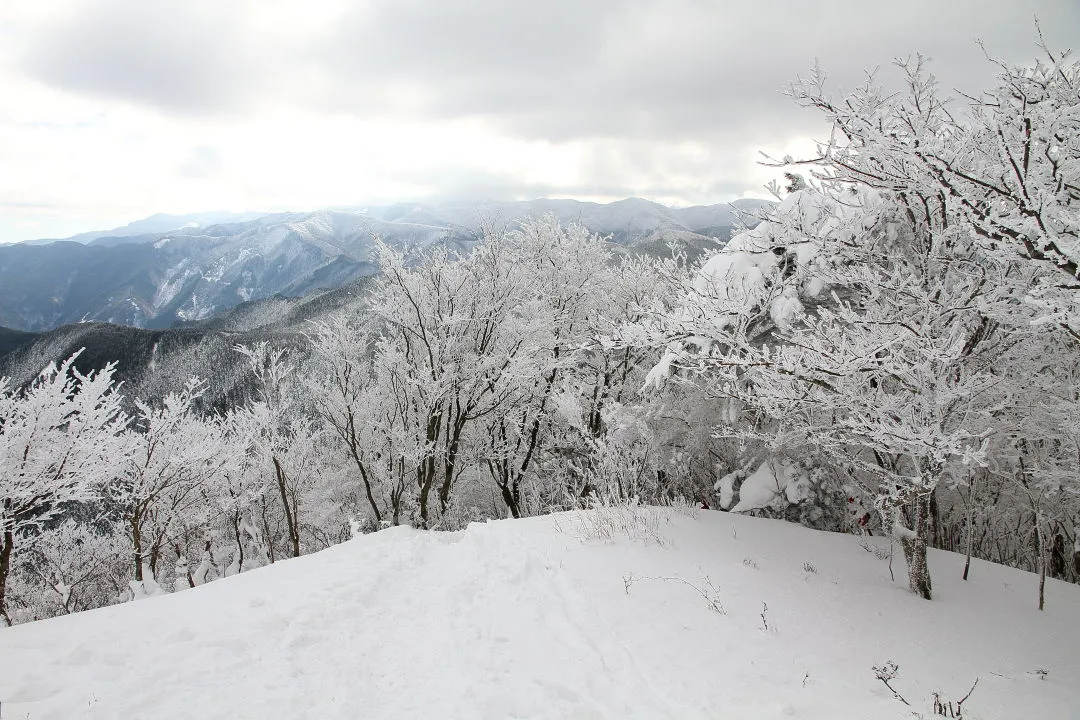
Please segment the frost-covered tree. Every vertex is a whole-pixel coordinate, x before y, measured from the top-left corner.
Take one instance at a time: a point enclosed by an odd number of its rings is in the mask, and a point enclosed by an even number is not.
[[[614,260],[608,244],[579,226],[562,227],[554,217],[525,220],[517,229],[487,232],[466,256],[436,248],[416,267],[390,248],[381,248],[385,279],[356,310],[317,326],[312,334],[319,410],[348,458],[375,521],[398,522],[407,507],[421,525],[431,526],[450,509],[456,484],[467,470],[472,494],[477,497],[481,475],[491,481],[510,515],[517,517],[566,503],[567,475],[554,467],[575,461],[579,467],[605,433],[605,414],[626,402],[640,384],[642,359],[653,351],[606,345],[599,340],[643,303],[658,281],[648,262],[635,259]],[[586,484],[578,472],[577,492]],[[562,412],[573,406],[573,418]]]
[[[296,367],[284,349],[274,348],[264,341],[253,346],[237,346],[236,350],[246,358],[256,379],[256,397],[239,412],[234,420],[247,425],[248,430],[241,434],[250,439],[250,450],[272,474],[272,481],[268,483],[278,501],[287,541],[287,556],[299,557],[302,552],[303,517],[307,498],[318,478],[320,448],[323,432],[315,421],[314,413],[300,402],[295,384]]]
[[[114,365],[109,365],[99,371],[82,374],[75,366],[76,354],[58,364],[49,364],[27,388],[14,388],[8,378],[0,378],[0,624],[10,624],[5,598],[6,586],[15,553],[54,528],[56,519],[72,502],[93,500],[127,451],[118,438],[128,422],[121,408],[121,397],[113,380]]]
[[[887,191],[938,199],[937,206],[973,234],[984,254],[1005,265],[1019,259],[1024,266],[1011,272],[1016,297],[1038,320],[1057,323],[1080,340],[1080,109],[1080,62],[1068,52],[1057,53],[1043,46],[1043,57],[1028,66],[1012,66],[997,60],[998,83],[986,92],[968,97],[962,108],[945,101],[922,56],[898,63],[906,80],[903,92],[888,92],[872,78],[864,87],[839,99],[825,92],[825,74],[818,69],[793,86],[791,94],[801,104],[821,110],[835,129],[832,141],[822,146],[818,165],[829,177]]]
[[[467,465],[476,460],[468,451],[468,436],[478,421],[502,413],[516,402],[523,389],[519,367],[532,367],[529,355],[535,350],[528,340],[529,279],[526,270],[514,263],[504,235],[490,232],[466,256],[456,256],[443,247],[432,250],[419,265],[408,264],[403,254],[383,244],[379,250],[383,280],[371,295],[367,309],[380,329],[375,346],[375,372],[381,387],[389,391],[420,450],[417,465],[409,469],[418,524],[429,528],[450,509],[455,486]]]
[[[215,511],[209,501],[207,488],[231,460],[231,453],[222,424],[212,418],[202,418],[197,411],[197,403],[203,391],[203,382],[191,377],[181,390],[167,394],[158,405],[138,400],[132,429],[127,435],[129,453],[120,475],[109,487],[109,495],[119,512],[131,540],[133,575],[132,591],[136,597],[157,593],[165,551],[174,550],[178,560],[186,555],[185,548],[191,542],[201,541]]]
[[[663,398],[656,395],[642,396],[639,391],[648,370],[658,357],[652,348],[612,341],[622,327],[634,322],[666,292],[666,279],[653,260],[631,256],[611,265],[603,276],[602,292],[592,299],[586,341],[578,347],[573,370],[565,375],[558,401],[559,436],[554,444],[571,471],[567,489],[575,498],[599,494],[610,500],[657,501],[670,487],[661,490],[661,481],[683,474],[671,463],[676,448],[667,443],[668,421],[663,418]]]
[[[584,362],[584,350],[594,339],[606,288],[610,287],[611,255],[603,241],[580,226],[563,227],[553,216],[525,220],[520,227],[506,233],[504,249],[509,257],[505,260],[527,273],[531,280],[520,298],[527,310],[516,319],[527,323],[528,361],[517,368],[519,391],[504,410],[484,417],[478,437],[483,465],[513,518],[539,511],[541,502],[534,495],[542,489],[528,487],[538,465],[542,463],[554,435],[555,399]]]
[[[408,519],[410,493],[424,448],[412,406],[406,393],[397,391],[396,375],[374,361],[374,334],[371,324],[355,317],[357,313],[342,313],[315,325],[310,337],[314,361],[314,376],[308,384],[314,391],[316,409],[328,427],[347,466],[354,472],[362,499],[376,526],[384,522],[397,525]]]
[[[1041,611],[1045,604],[1045,579],[1052,561],[1053,546],[1062,531],[1080,517],[1080,363],[1055,361],[1076,357],[1075,345],[1068,341],[1046,342],[1047,338],[1032,337],[1029,332],[1004,360],[1013,362],[1012,367],[1018,367],[1020,362],[1037,371],[1025,373],[1023,383],[1006,383],[998,390],[1010,399],[993,420],[998,429],[995,445],[991,448],[994,471],[1009,502],[999,502],[998,512],[1013,520],[1019,515],[1020,522],[1012,526],[1018,548],[1027,545],[1032,561],[1028,566],[1039,574],[1038,604]],[[1063,574],[1064,548],[1059,546],[1058,575]]]
[[[604,427],[603,413],[634,391],[633,373],[640,367],[641,350],[627,347],[613,349],[600,341],[651,292],[657,278],[648,271],[652,264],[635,258],[614,259],[607,242],[578,225],[563,227],[554,216],[525,220],[521,227],[506,234],[505,242],[510,261],[527,272],[531,280],[522,299],[526,310],[519,318],[526,320],[525,342],[531,347],[517,370],[518,393],[505,411],[487,417],[479,434],[483,463],[511,515],[518,517],[565,503],[569,485],[550,482],[557,477],[570,478],[552,470],[552,464],[578,463],[595,449]],[[586,485],[579,471],[577,484],[579,493]]]
[[[998,86],[954,117],[920,59],[901,63],[906,91],[887,94],[874,81],[836,101],[826,95],[820,70],[792,88],[795,99],[824,112],[836,131],[812,163],[815,181],[793,191],[760,226],[734,239],[728,248],[707,263],[687,291],[682,310],[668,317],[664,338],[673,342],[653,378],[683,369],[699,372],[710,394],[730,399],[723,422],[733,435],[763,439],[778,447],[806,446],[845,460],[848,473],[872,494],[885,526],[904,547],[912,590],[929,599],[932,590],[924,556],[932,536],[935,489],[962,464],[985,464],[992,442],[1009,436],[1002,418],[1031,404],[1031,395],[1013,392],[1005,378],[1043,372],[1037,362],[1003,366],[1002,359],[1015,344],[1062,330],[1075,336],[1077,204],[1077,63],[1049,54],[1052,63],[1003,71]],[[1076,354],[1067,352],[1042,362],[1076,363]],[[1044,396],[1035,404],[1052,407]]]
[[[121,601],[127,595],[129,572],[129,543],[125,534],[107,522],[82,522],[67,518],[37,539],[15,567],[9,584],[8,601],[15,622],[41,619],[100,607]]]
[[[735,241],[703,269],[702,280],[689,295],[682,314],[669,327],[694,341],[685,363],[707,376],[709,392],[745,406],[746,413],[730,432],[768,438],[778,445],[811,444],[823,452],[843,455],[867,485],[885,525],[900,541],[908,561],[912,590],[929,599],[931,591],[926,559],[932,494],[949,463],[983,461],[986,420],[993,408],[986,397],[998,380],[973,358],[991,338],[975,306],[991,289],[965,235],[939,223],[932,205],[919,215],[899,197],[840,183],[793,194],[780,205],[773,218]],[[755,413],[769,420],[754,427],[744,422]],[[790,265],[783,260],[789,252],[796,258]]]
[[[275,553],[269,526],[267,493],[268,481],[263,470],[263,459],[255,453],[253,434],[259,430],[251,423],[251,415],[242,408],[235,408],[225,416],[227,441],[231,449],[231,461],[224,466],[209,492],[211,501],[217,508],[221,518],[221,533],[228,540],[222,555],[232,554],[229,563],[222,568],[222,575],[229,576],[271,563]]]

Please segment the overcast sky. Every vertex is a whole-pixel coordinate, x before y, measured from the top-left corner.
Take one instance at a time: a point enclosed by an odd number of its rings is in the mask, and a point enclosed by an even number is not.
[[[1059,50],[1080,39],[1080,3],[1076,0],[730,1],[710,0],[76,0],[0,0],[0,243],[115,227],[156,212],[223,210],[295,210],[428,199],[523,199],[543,196],[603,200],[634,196],[680,205],[724,202],[742,196],[762,196],[762,185],[776,173],[756,165],[759,152],[799,152],[826,133],[818,117],[789,103],[782,88],[818,58],[837,89],[849,88],[876,65],[885,73],[893,57],[923,52],[945,87],[977,92],[992,82],[993,72],[974,40],[1008,61],[1025,62],[1036,56],[1033,16],[1038,15],[1049,43]]]

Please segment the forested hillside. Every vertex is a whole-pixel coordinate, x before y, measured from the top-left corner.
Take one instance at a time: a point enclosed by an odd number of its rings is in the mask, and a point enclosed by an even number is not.
[[[80,324],[43,340],[4,333],[11,369],[0,383],[0,616],[10,625],[193,588],[394,526],[414,527],[424,543],[454,542],[471,522],[586,510],[579,518],[629,518],[630,525],[590,531],[601,536],[637,532],[642,507],[708,508],[790,520],[860,542],[908,587],[903,613],[939,596],[933,547],[960,553],[946,592],[981,603],[963,584],[983,571],[979,558],[1034,574],[993,571],[1024,587],[1024,610],[1038,612],[1076,591],[1046,592],[1080,577],[1080,62],[1048,50],[1037,63],[1000,67],[996,85],[950,111],[921,58],[897,64],[904,92],[887,92],[872,84],[834,97],[818,71],[790,89],[795,101],[824,115],[836,132],[815,158],[780,160],[788,184],[720,249],[697,260],[675,246],[665,253],[629,252],[583,226],[549,214],[486,228],[465,246],[434,242],[417,251],[373,238],[369,255],[376,278],[335,292],[239,307],[213,320],[164,333]],[[900,699],[895,666],[876,665],[877,679]],[[770,631],[769,598],[762,597],[761,622]],[[632,597],[640,590],[629,577],[621,593]],[[714,604],[706,584],[689,587]],[[499,571],[525,573],[510,558]]]

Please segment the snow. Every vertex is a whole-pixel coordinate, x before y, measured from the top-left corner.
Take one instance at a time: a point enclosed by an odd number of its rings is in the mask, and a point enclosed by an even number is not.
[[[912,709],[930,718],[934,690],[955,702],[980,678],[963,716],[978,719],[1067,718],[1079,711],[1080,588],[1048,579],[1046,612],[1037,611],[1035,576],[974,560],[970,582],[961,582],[962,556],[931,552],[936,599],[927,603],[907,592],[900,552],[894,561],[895,583],[885,563],[859,543],[887,550],[889,541],[810,531],[793,525],[727,513],[640,509],[475,524],[456,534],[396,528],[360,537],[328,550],[178,593],[0,631],[0,710],[4,719],[157,718],[692,718],[910,718]],[[893,686],[913,704],[909,709],[894,698],[870,669],[892,660],[900,667]]]
[[[734,502],[735,492],[734,486],[736,482],[745,479],[748,471],[744,468],[740,468],[721,477],[714,485],[714,489],[717,493],[719,497],[719,507],[726,510],[730,509]]]
[[[798,466],[784,460],[768,460],[760,465],[757,470],[748,476],[739,488],[739,503],[730,510],[734,512],[744,512],[766,508],[782,509],[788,505],[800,502],[808,497],[808,479]],[[732,486],[730,481],[720,488],[723,507],[727,507],[731,500]],[[727,503],[723,504],[726,491]],[[725,480],[730,476],[721,479],[721,484]]]
[[[154,310],[159,311],[172,302],[183,288],[187,282],[196,272],[192,267],[193,263],[189,259],[184,259],[166,271],[165,276],[159,286],[152,303]]]

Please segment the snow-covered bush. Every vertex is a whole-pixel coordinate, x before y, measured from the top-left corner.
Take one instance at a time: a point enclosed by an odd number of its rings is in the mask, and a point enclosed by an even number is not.
[[[857,488],[842,483],[837,468],[818,462],[812,456],[768,455],[766,459],[753,462],[721,477],[714,486],[719,509],[787,520],[817,529],[841,532],[858,532],[867,529],[869,513],[862,502],[856,501]]]
[[[130,547],[126,537],[121,533],[113,531],[108,523],[88,524],[69,519],[62,522],[40,537],[22,557],[14,569],[8,589],[8,602],[13,622],[24,622],[101,607],[123,601],[127,596],[128,569],[130,564]]]
[[[671,522],[673,509],[641,504],[637,498],[621,499],[598,495],[589,499],[586,509],[575,511],[565,518],[558,521],[558,528],[583,542],[611,543],[624,539],[644,544],[667,545],[668,541],[663,532],[663,527]]]

